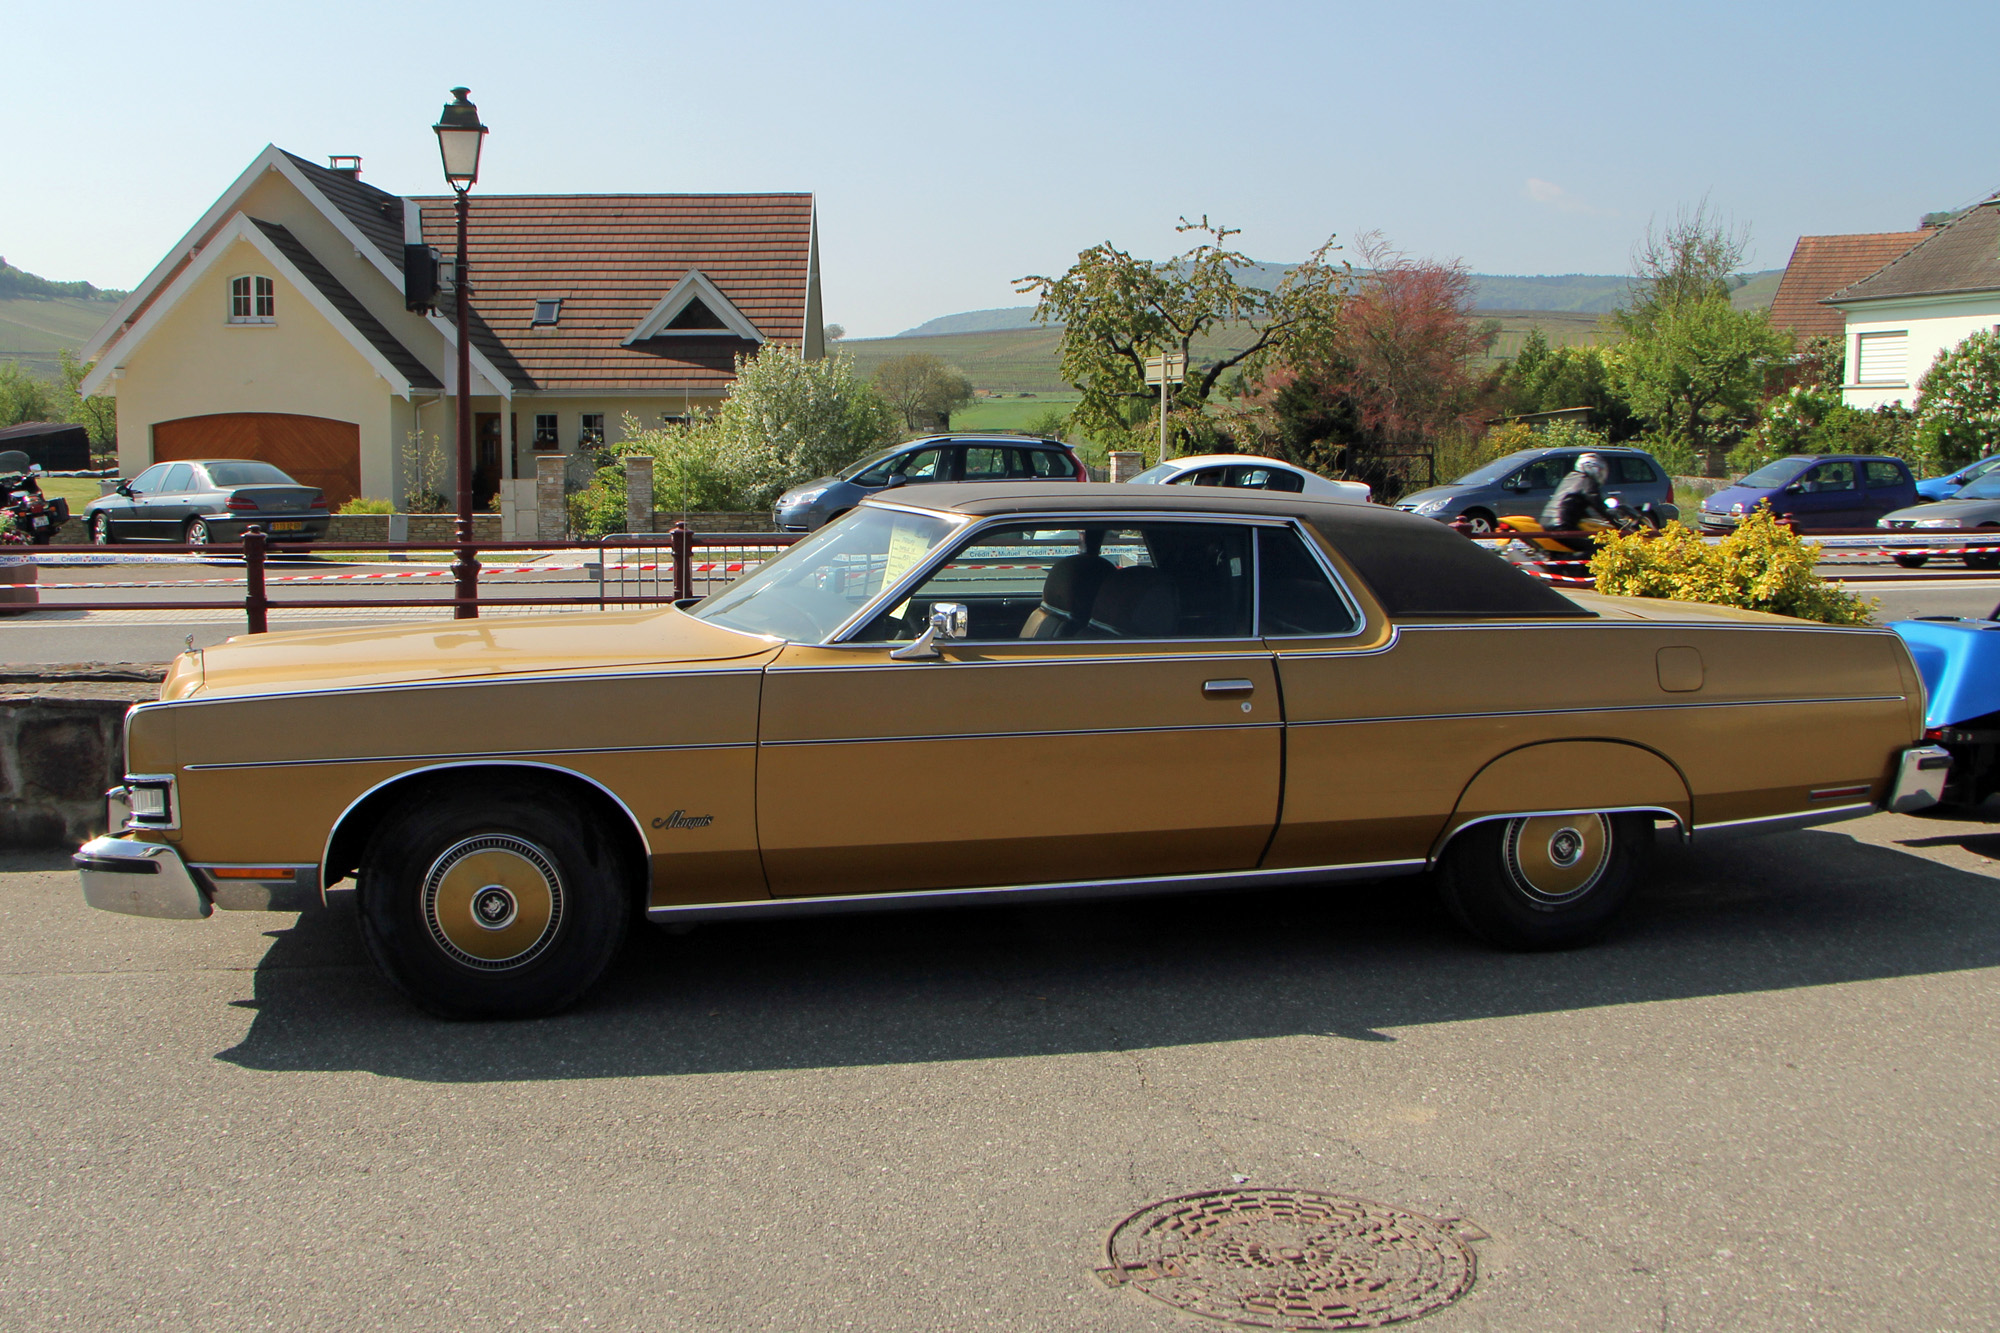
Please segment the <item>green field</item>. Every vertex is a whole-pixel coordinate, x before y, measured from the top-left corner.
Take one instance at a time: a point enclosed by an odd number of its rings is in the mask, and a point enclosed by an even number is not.
[[[982,398],[952,414],[951,425],[954,430],[983,431],[1027,431],[1031,425],[1039,422],[1053,410],[1068,413],[1079,400],[1080,395],[1073,392],[1030,393],[1025,395],[1015,394]]]
[[[0,299],[0,361],[12,361],[30,373],[52,381],[59,376],[58,350],[65,347],[75,351],[109,316],[117,307],[107,302],[63,298],[29,299]]]

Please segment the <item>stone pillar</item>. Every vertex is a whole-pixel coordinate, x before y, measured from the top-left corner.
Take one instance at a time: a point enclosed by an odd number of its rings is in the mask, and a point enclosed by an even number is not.
[[[626,514],[626,531],[633,534],[653,531],[654,491],[654,459],[647,454],[623,457],[627,491]]]
[[[1144,470],[1143,454],[1137,451],[1114,451],[1109,454],[1109,480],[1113,483],[1124,483]]]
[[[563,540],[567,531],[564,489],[565,457],[560,454],[537,454],[536,461],[537,538],[544,540]]]

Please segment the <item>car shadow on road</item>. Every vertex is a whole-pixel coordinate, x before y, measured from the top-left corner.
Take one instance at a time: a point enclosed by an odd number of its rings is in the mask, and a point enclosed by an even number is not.
[[[1495,953],[1461,936],[1438,912],[1421,880],[1078,904],[716,924],[679,937],[644,928],[590,1001],[554,1019],[508,1023],[442,1023],[414,1011],[367,964],[349,910],[306,915],[275,939],[255,974],[254,1019],[242,1042],[218,1058],[261,1071],[360,1069],[404,1079],[453,1082],[684,1074],[923,1062],[1160,1047],[1309,1034],[1386,1042],[1397,1028],[1450,1021],[1819,985],[2000,965],[2000,881],[1828,832],[1808,832],[1697,849],[1663,848],[1654,881],[1608,938],[1585,950],[1532,956]]]

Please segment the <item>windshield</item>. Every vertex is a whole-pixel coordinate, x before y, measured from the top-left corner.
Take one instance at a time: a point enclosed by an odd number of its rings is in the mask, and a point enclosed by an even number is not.
[[[897,445],[869,456],[849,466],[837,475],[841,480],[854,480],[889,461],[904,450],[905,445]],[[883,468],[880,478],[866,484],[879,484],[887,477],[887,469]]]
[[[953,530],[954,524],[941,517],[865,506],[828,525],[742,579],[690,609],[690,615],[731,629],[798,642],[820,642],[882,591],[908,573]]]
[[[212,482],[218,487],[261,484],[294,484],[293,479],[274,466],[260,462],[232,462],[206,465],[206,470]]]
[[[1164,463],[1145,470],[1129,479],[1131,483],[1165,483],[1175,476],[1178,470],[1174,465]]]
[[[1773,461],[1750,473],[1734,484],[1738,486],[1756,489],[1765,489],[1778,487],[1787,483],[1805,466],[1812,462],[1813,458],[1802,456],[1790,456]]]
[[[2000,472],[1989,471],[1978,479],[1960,488],[1955,494],[1954,499],[2000,499]]]
[[[1496,483],[1527,461],[1541,454],[1541,450],[1523,450],[1482,466],[1456,479],[1452,485],[1483,485]]]

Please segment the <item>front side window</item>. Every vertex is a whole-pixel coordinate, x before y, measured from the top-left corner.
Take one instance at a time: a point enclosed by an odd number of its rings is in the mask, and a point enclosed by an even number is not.
[[[156,464],[146,469],[130,482],[129,489],[136,494],[154,493],[160,490],[166,474],[169,468],[169,464]]]
[[[1119,640],[1248,638],[1251,624],[1251,527],[1236,524],[1103,522],[1055,528],[1041,523],[1007,524],[984,529],[935,571],[906,599],[881,613],[855,637],[866,642],[908,642],[923,630],[935,602],[952,602],[967,606],[972,640],[1068,639]]]
[[[1507,483],[1511,488],[1531,491],[1554,490],[1574,468],[1577,455],[1560,455],[1540,459],[1532,463]]]
[[[968,446],[963,449],[962,480],[969,482],[1002,480],[1008,478],[1007,449],[994,446]]]
[[[558,415],[553,413],[539,413],[534,416],[533,446],[538,449],[560,449]]]
[[[939,517],[865,506],[824,527],[752,573],[689,611],[693,616],[731,629],[798,642],[820,642],[887,587],[911,572],[952,530],[954,525]]]
[[[1854,463],[1842,461],[1820,464],[1805,475],[1801,489],[1807,493],[1829,493],[1851,491],[1857,489]]]
[[[891,473],[901,475],[909,482],[930,482],[943,480],[942,466],[945,452],[941,449],[930,449],[903,456],[897,460],[893,460],[890,466]]]
[[[1288,528],[1259,528],[1258,533],[1260,565],[1260,632],[1268,637],[1347,635],[1360,628],[1359,616],[1338,590],[1295,530]]]
[[[275,283],[271,277],[258,275],[245,275],[232,278],[230,286],[229,322],[246,324],[275,322]]]

